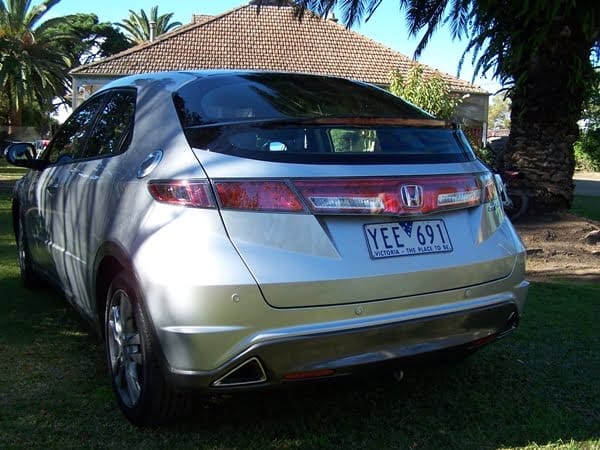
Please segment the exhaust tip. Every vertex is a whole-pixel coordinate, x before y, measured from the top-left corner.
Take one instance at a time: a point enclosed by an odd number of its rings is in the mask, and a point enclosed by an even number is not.
[[[518,327],[519,323],[519,316],[516,312],[512,312],[508,318],[504,329],[498,333],[498,339],[502,338],[510,334]]]
[[[234,368],[212,383],[212,386],[218,387],[242,386],[246,385],[262,383],[266,381],[267,377],[263,367],[258,358],[252,357]]]

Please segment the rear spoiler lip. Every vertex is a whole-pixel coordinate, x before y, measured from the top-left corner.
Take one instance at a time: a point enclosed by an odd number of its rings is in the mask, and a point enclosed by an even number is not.
[[[444,120],[436,119],[423,119],[407,118],[385,117],[315,117],[317,118],[280,119],[248,120],[216,122],[211,122],[185,127],[185,129],[192,129],[225,126],[248,125],[264,126],[293,125],[331,125],[364,126],[390,126],[425,127],[432,127],[439,128],[450,127],[451,123]]]

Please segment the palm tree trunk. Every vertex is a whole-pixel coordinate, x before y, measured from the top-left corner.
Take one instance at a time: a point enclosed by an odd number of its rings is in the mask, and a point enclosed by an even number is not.
[[[577,122],[586,96],[586,87],[592,72],[589,56],[590,45],[576,17],[563,17],[556,19],[544,44],[528,53],[515,65],[514,76],[516,81],[512,96],[511,128],[504,165],[518,168],[523,175],[523,184],[531,196],[531,213],[569,209],[573,196],[573,184],[572,179],[575,165],[573,147],[579,133]],[[573,67],[584,67],[579,73],[574,73]]]
[[[8,117],[8,136],[12,139],[17,140],[21,140],[22,122],[22,117],[21,112],[9,106]]]
[[[7,84],[7,96],[8,100],[7,105],[8,109],[7,113],[8,119],[8,135],[10,139],[17,140],[21,140],[22,124],[22,112],[18,101],[12,85],[9,80]]]

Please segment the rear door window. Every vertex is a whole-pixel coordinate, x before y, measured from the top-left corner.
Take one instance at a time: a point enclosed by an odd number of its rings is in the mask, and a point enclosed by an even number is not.
[[[92,130],[82,157],[87,158],[114,155],[125,151],[131,136],[134,118],[136,97],[134,90],[118,90],[112,92],[98,117]]]
[[[45,151],[42,157],[51,163],[72,161],[83,151],[89,130],[98,111],[105,101],[107,94],[100,94],[87,101],[70,116],[59,130]]]

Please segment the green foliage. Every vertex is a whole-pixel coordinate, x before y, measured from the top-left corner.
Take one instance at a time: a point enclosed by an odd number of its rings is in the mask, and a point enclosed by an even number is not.
[[[334,129],[330,131],[331,138],[333,146],[335,152],[366,152],[374,150],[377,140],[375,131],[371,129]]]
[[[582,119],[584,122],[584,128],[588,130],[595,130],[600,129],[600,69],[596,69],[593,84],[589,92],[589,96],[585,103],[582,115]]]
[[[488,124],[490,128],[510,128],[511,100],[503,95],[492,95],[488,113]]]
[[[575,160],[577,169],[585,171],[600,171],[600,70],[595,70],[595,82],[593,87],[590,91],[589,97],[584,106],[582,117],[584,128],[574,146]]]
[[[574,146],[576,165],[576,169],[584,171],[600,171],[600,128],[588,130],[582,133]]]
[[[64,44],[64,49],[70,56],[73,66],[90,63],[96,59],[109,56],[131,47],[131,43],[121,31],[112,26],[110,22],[99,22],[98,17],[94,14],[79,14],[65,16],[65,20],[55,26],[57,32],[76,37]]]
[[[70,56],[64,49],[64,43],[74,37],[56,31],[55,26],[64,19],[56,18],[41,23],[44,14],[59,0],[48,0],[39,5],[33,6],[26,0],[14,0],[6,3],[2,0],[0,4],[0,85],[8,100],[7,111],[10,127],[21,127],[21,114],[25,103],[36,103],[40,105],[49,105],[54,96],[64,96],[67,88],[66,75],[72,63]]]
[[[158,5],[151,8],[149,17],[143,9],[138,13],[129,9],[129,18],[125,19],[121,22],[114,24],[126,31],[128,39],[132,42],[137,44],[145,42],[150,39],[150,23],[155,22],[155,36],[163,34],[177,27],[181,26],[181,22],[171,22],[174,13],[158,15]]]
[[[491,167],[494,167],[496,163],[496,156],[489,144],[485,146],[472,146],[478,158]]]
[[[53,110],[52,100],[57,97],[65,101],[70,91],[70,78],[67,73],[80,63],[81,58],[85,63],[95,56],[106,56],[112,52],[124,49],[128,44],[123,36],[108,23],[98,23],[97,17],[92,14],[79,14],[54,18],[44,21],[44,15],[60,0],[47,0],[32,7],[30,0],[0,0],[0,86],[4,99],[0,104],[0,117],[6,117],[5,123],[9,123],[9,133],[19,139],[18,133],[24,131],[23,125],[44,127],[49,112]]]
[[[390,91],[394,94],[418,106],[429,113],[437,117],[444,119],[451,119],[457,106],[461,101],[460,97],[450,91],[450,87],[438,73],[426,74],[423,67],[419,65],[414,65],[405,76],[397,69],[390,74]]]

